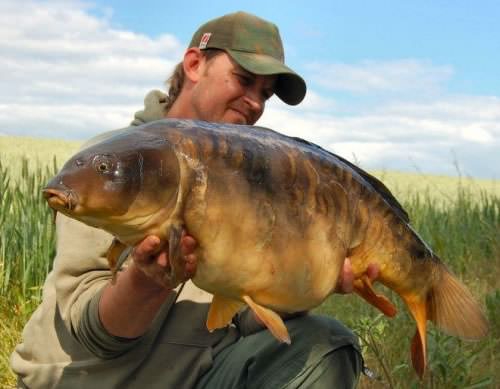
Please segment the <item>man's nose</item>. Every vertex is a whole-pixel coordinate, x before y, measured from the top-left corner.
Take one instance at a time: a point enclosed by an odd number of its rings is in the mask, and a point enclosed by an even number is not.
[[[262,113],[262,112],[264,108],[264,99],[261,95],[261,94],[256,91],[250,90],[249,89],[245,95],[245,100],[248,105],[254,114],[256,114],[258,119]]]

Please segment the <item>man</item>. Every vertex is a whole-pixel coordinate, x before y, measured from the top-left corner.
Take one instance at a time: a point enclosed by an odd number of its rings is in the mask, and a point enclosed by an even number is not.
[[[25,327],[22,343],[16,347],[11,359],[12,370],[19,376],[19,387],[40,388],[243,388],[311,387],[342,388],[355,386],[362,366],[362,361],[357,340],[351,332],[333,319],[311,315],[284,316],[292,339],[292,345],[279,344],[248,310],[241,312],[235,320],[235,325],[209,333],[204,325],[211,295],[196,288],[189,280],[196,272],[195,240],[186,233],[181,240],[187,282],[182,286],[158,283],[168,264],[165,244],[153,236],[148,237],[135,248],[128,266],[121,271],[114,285],[110,283],[111,276],[105,256],[112,239],[108,234],[58,214],[57,221],[57,252],[53,269],[45,283],[42,303]],[[306,87],[304,80],[285,65],[281,40],[275,25],[249,14],[238,12],[215,19],[200,27],[170,81],[169,96],[157,91],[146,96],[144,111],[138,112],[132,126],[165,117],[197,119],[223,123],[254,124],[262,115],[266,101],[274,93],[286,103],[296,105],[305,97]],[[352,272],[346,260],[341,290],[352,288]],[[109,133],[90,141],[96,142],[107,137]]]

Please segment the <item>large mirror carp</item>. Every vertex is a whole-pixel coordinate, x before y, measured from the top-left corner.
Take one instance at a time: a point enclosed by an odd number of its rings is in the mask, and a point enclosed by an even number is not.
[[[192,282],[214,295],[206,323],[209,330],[226,326],[238,310],[247,304],[278,340],[290,343],[290,338],[282,319],[276,312],[295,312],[309,310],[319,305],[333,292],[346,257],[350,257],[355,275],[354,288],[360,296],[390,317],[396,313],[395,307],[385,296],[377,294],[365,272],[370,263],[378,264],[380,271],[378,281],[398,293],[407,305],[417,324],[411,347],[412,362],[421,377],[426,367],[426,324],[428,319],[447,333],[467,339],[478,339],[486,335],[488,326],[480,307],[466,287],[461,284],[410,226],[408,215],[391,193],[379,180],[342,158],[302,139],[288,137],[262,127],[216,124],[198,121],[165,119],[121,131],[78,152],[46,186],[44,193],[50,207],[86,224],[106,230],[116,238],[109,252],[110,265],[114,274],[120,265],[118,258],[123,249],[135,245],[148,235],[156,235],[169,242],[171,273],[165,275],[171,282],[180,278],[179,243],[183,228],[197,240],[197,270]]]

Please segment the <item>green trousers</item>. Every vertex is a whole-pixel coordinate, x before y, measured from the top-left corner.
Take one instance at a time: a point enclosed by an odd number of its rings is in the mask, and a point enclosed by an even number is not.
[[[313,315],[307,315],[285,322],[292,340],[291,345],[279,343],[266,329],[242,338],[234,344],[226,348],[215,357],[212,368],[200,378],[196,386],[197,389],[235,389],[246,388],[253,389],[304,388],[324,388],[332,389],[355,388],[363,366],[363,362],[357,340],[353,333],[337,321],[328,317]]]

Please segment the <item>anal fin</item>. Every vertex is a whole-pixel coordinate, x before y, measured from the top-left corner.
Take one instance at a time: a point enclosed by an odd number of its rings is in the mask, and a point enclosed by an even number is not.
[[[411,344],[411,357],[413,366],[420,378],[422,378],[425,373],[426,365],[426,336],[427,308],[425,302],[413,302],[405,298],[409,309],[416,321],[417,329]]]
[[[243,296],[242,298],[252,310],[255,314],[264,324],[269,330],[279,341],[284,343],[291,344],[290,336],[286,327],[281,317],[275,312],[256,303],[248,296]]]
[[[387,316],[392,317],[398,312],[395,306],[388,298],[383,295],[376,293],[374,289],[370,279],[365,275],[364,275],[354,281],[354,291],[372,305],[379,309],[383,313]]]
[[[240,301],[219,295],[214,295],[209,310],[206,324],[209,331],[212,331],[219,328],[222,328],[229,324],[234,315],[244,306],[244,303]]]

